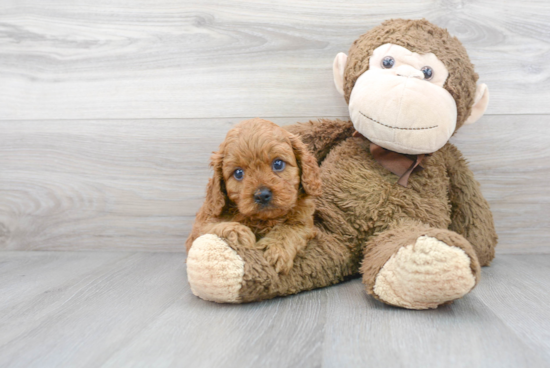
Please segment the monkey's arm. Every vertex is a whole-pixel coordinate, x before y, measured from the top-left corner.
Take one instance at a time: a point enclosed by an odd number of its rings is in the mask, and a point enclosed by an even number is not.
[[[446,157],[447,169],[450,179],[450,186],[449,197],[451,205],[451,224],[449,229],[454,231],[464,236],[472,245],[476,251],[481,265],[484,266],[489,265],[494,256],[495,248],[498,238],[494,226],[493,216],[490,210],[488,203],[481,193],[480,185],[475,179],[460,151],[453,144],[447,144],[444,149]]]
[[[320,164],[333,147],[344,140],[352,136],[355,129],[350,121],[344,121],[337,119],[333,120],[325,119],[320,119],[317,121],[310,121],[306,123],[299,123],[283,127],[288,131],[299,136],[303,142],[307,145],[310,151],[315,157]]]

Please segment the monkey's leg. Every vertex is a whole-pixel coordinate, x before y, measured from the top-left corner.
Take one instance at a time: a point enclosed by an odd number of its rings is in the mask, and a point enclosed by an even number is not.
[[[475,251],[469,242],[459,234],[449,230],[432,228],[427,225],[409,222],[399,224],[379,234],[367,242],[361,271],[367,292],[387,304],[412,309],[421,309],[436,308],[440,305],[447,304],[463,296],[472,290],[479,280],[480,266]]]
[[[263,251],[228,244],[223,239],[211,234],[204,235],[196,239],[188,254],[187,263],[188,280],[194,294],[203,299],[223,303],[240,303],[256,301],[292,294],[311,289],[323,287],[341,282],[347,277],[358,272],[358,257],[354,260],[350,252],[343,242],[339,242],[331,235],[319,231],[317,236],[309,242],[306,248],[297,255],[292,268],[288,275],[278,274],[270,264],[263,258]]]

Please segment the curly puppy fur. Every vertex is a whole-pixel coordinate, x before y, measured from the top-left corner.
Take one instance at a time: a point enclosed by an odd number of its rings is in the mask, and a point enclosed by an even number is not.
[[[321,184],[317,162],[299,138],[269,121],[260,119],[251,119],[240,123],[228,132],[225,140],[211,158],[211,165],[215,172],[208,184],[205,202],[199,211],[191,234],[186,243],[187,252],[191,248],[193,241],[198,237],[205,234],[214,234],[226,240],[234,247],[244,247],[264,250],[264,257],[280,273],[287,274],[292,267],[295,257],[315,235],[313,216],[315,208],[313,198],[321,194]],[[257,203],[254,196],[264,189],[269,189],[273,198],[266,204]],[[285,161],[285,169],[276,173],[271,166],[275,160]],[[234,175],[236,169],[244,170],[244,177],[238,181]]]

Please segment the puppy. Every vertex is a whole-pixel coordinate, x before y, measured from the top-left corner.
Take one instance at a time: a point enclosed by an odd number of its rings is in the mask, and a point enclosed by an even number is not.
[[[211,157],[211,165],[214,170],[214,176],[209,180],[205,202],[197,214],[193,229],[186,243],[187,252],[191,248],[193,241],[198,237],[205,234],[214,234],[224,239],[234,247],[248,247],[264,250],[264,257],[272,265],[278,273],[289,273],[297,254],[314,235],[313,214],[315,209],[313,197],[321,194],[321,184],[317,162],[298,137],[269,121],[260,119],[251,119],[238,124],[228,132],[225,140]]]

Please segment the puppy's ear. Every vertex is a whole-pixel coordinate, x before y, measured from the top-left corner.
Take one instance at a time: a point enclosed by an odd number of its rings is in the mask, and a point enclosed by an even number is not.
[[[220,148],[219,152],[214,152],[211,157],[210,165],[213,169],[214,173],[212,178],[210,178],[207,186],[205,204],[204,202],[204,207],[207,217],[216,217],[220,216],[225,205],[227,196],[224,183],[222,170],[223,160],[223,150]]]
[[[291,142],[294,153],[301,171],[301,186],[307,195],[318,196],[322,194],[321,186],[320,173],[319,167],[315,158],[309,151],[306,146],[299,137],[293,134],[289,133],[289,137]]]
[[[186,247],[188,253],[191,248],[193,243],[201,234],[201,231],[203,224],[213,218],[216,218],[220,216],[226,203],[226,196],[225,185],[223,179],[222,167],[223,163],[223,144],[222,144],[219,151],[212,154],[211,158],[210,165],[214,170],[214,174],[212,178],[210,178],[207,185],[205,201],[197,213],[196,218],[191,233],[186,241]]]

